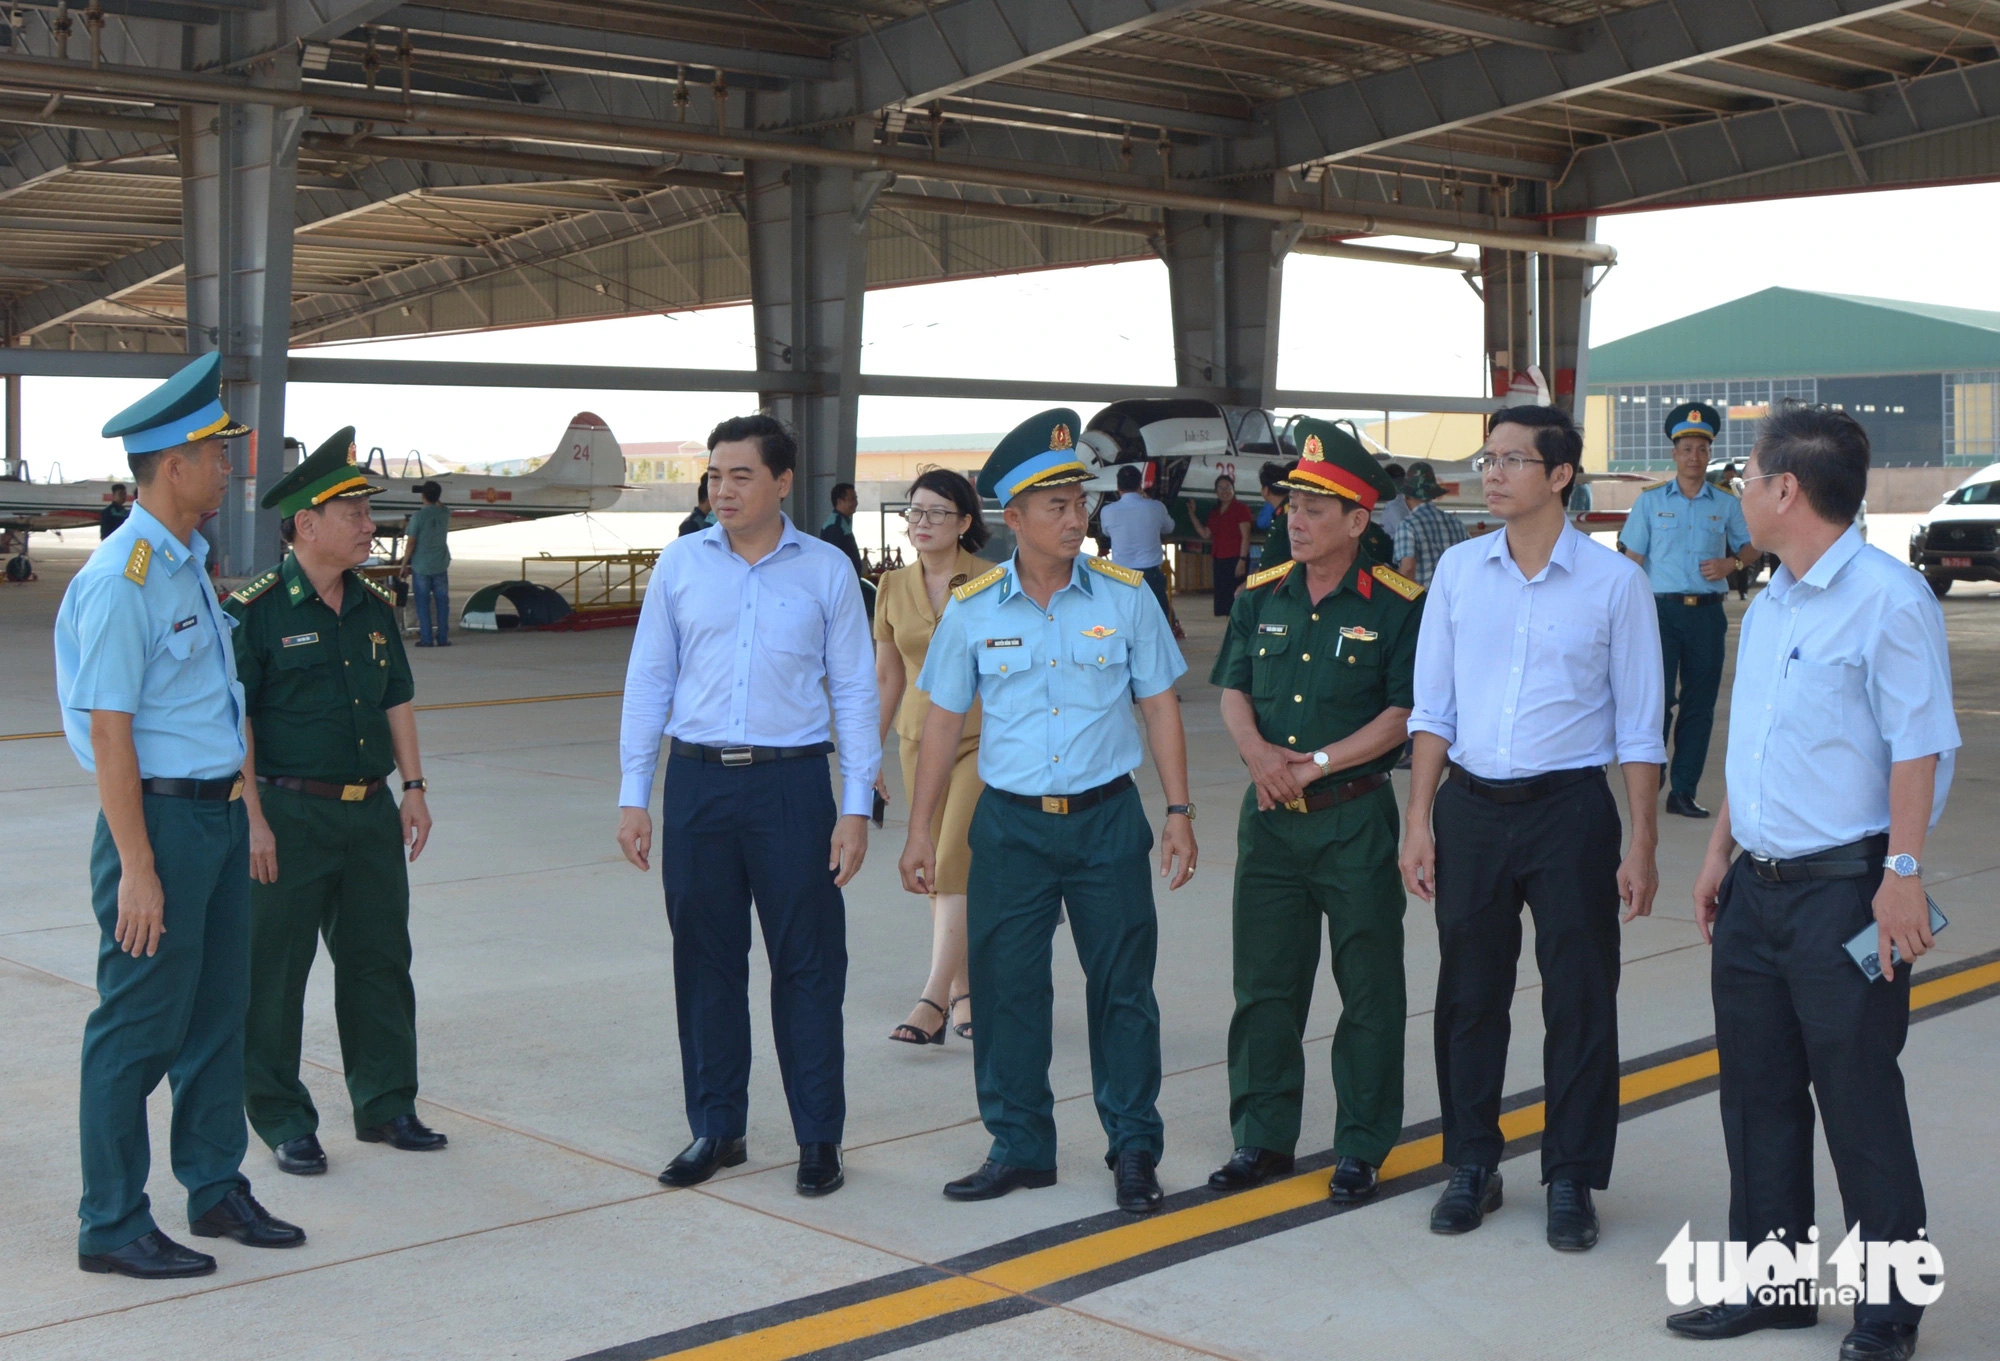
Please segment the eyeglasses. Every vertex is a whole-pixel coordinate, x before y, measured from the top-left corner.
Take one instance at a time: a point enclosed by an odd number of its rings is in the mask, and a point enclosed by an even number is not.
[[[1741,478],[1746,487],[1749,483],[1782,476],[1786,474],[1782,473],[1764,474],[1748,477]]]
[[[1471,462],[1474,470],[1483,474],[1497,467],[1503,468],[1508,474],[1517,474],[1530,464],[1546,466],[1546,460],[1538,458],[1531,458],[1515,453],[1500,455],[1482,453],[1475,456]]]
[[[938,525],[961,517],[963,513],[955,509],[937,508],[927,508],[911,506],[902,513],[902,518],[912,526],[923,525],[927,526]]]

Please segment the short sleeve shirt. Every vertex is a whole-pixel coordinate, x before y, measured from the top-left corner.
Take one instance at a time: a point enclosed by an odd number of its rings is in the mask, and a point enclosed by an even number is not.
[[[395,766],[387,711],[413,699],[413,680],[394,611],[379,589],[352,571],[346,573],[338,614],[321,598],[292,555],[277,568],[231,596],[225,608],[239,621],[234,648],[255,740],[257,773],[340,782],[363,782],[386,777]]]
[[[1207,518],[1205,525],[1211,536],[1213,555],[1218,558],[1232,559],[1242,556],[1245,547],[1247,532],[1253,521],[1252,512],[1240,501],[1233,501],[1226,507],[1218,506]]]
[[[921,737],[931,698],[917,685],[940,616],[932,612],[920,561],[889,572],[880,579],[874,626],[874,638],[894,646],[902,660],[906,679],[905,690],[898,707],[894,728],[899,737],[915,740]],[[961,549],[950,582],[955,588],[992,570],[993,564]],[[966,717],[964,736],[978,733],[981,717],[977,700]],[[952,599],[946,594],[947,609]]]
[[[1111,544],[1111,558],[1120,565],[1141,570],[1159,567],[1163,561],[1162,539],[1174,532],[1173,516],[1165,505],[1138,491],[1120,494],[1119,499],[1103,506],[1099,512],[1099,521]]]
[[[414,574],[433,575],[447,573],[451,559],[448,541],[450,511],[440,503],[436,505],[426,504],[412,514],[406,532],[414,538],[409,567]]]
[[[1730,556],[1752,541],[1738,498],[1706,481],[1694,498],[1687,498],[1676,479],[1641,491],[1619,536],[1624,547],[1645,559],[1644,568],[1655,594],[1727,594],[1727,581],[1702,578],[1700,561]]]
[[[1276,745],[1305,752],[1345,739],[1388,709],[1413,707],[1413,675],[1424,600],[1412,583],[1400,589],[1390,584],[1405,579],[1360,558],[1337,587],[1315,603],[1309,598],[1306,568],[1295,566],[1282,577],[1241,592],[1233,604],[1225,638],[1210,676],[1211,684],[1245,693],[1251,698],[1261,736]],[[1394,768],[1401,752],[1395,749],[1372,761],[1323,776],[1335,784]]]

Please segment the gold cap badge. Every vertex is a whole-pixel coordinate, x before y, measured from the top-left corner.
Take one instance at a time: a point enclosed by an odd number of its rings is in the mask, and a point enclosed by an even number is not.
[[[1319,435],[1308,435],[1303,452],[1303,457],[1308,460],[1321,461],[1325,460],[1323,445]]]
[[[1067,424],[1058,423],[1052,429],[1049,441],[1049,451],[1061,451],[1070,449],[1074,447],[1074,439],[1071,431]]]

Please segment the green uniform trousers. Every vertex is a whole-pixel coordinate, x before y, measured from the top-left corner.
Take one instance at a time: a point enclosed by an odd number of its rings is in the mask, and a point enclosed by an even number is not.
[[[300,1075],[304,997],[321,935],[334,966],[335,1012],[356,1132],[413,1112],[418,1084],[408,882],[398,805],[385,790],[354,804],[266,786],[260,789],[262,808],[276,838],[278,882],[251,884],[250,1001],[245,1054],[245,1102],[250,1124],[271,1147],[318,1131],[319,1116]]]
[[[1306,814],[1258,811],[1254,786],[1245,793],[1239,824],[1233,915],[1233,976],[1236,1005],[1227,1040],[1234,1143],[1293,1154],[1299,1137],[1305,1076],[1303,1043],[1320,955],[1320,929],[1324,918],[1342,1010],[1332,1042],[1331,1069],[1338,1110],[1333,1151],[1380,1166],[1399,1136],[1403,1115],[1406,1014],[1403,920],[1406,902],[1397,863],[1398,817],[1393,789],[1385,785],[1348,803]]]
[[[1036,1171],[1055,1168],[1056,1132],[1048,1073],[1052,1054],[1052,940],[1063,903],[1086,979],[1086,1005],[1094,1099],[1112,1154],[1134,1147],[1161,1156],[1164,1130],[1155,1105],[1161,1083],[1159,1015],[1153,988],[1157,933],[1149,855],[1154,840],[1136,789],[1068,816],[1020,806],[989,789],[982,794],[971,823],[967,913],[970,987],[980,1009],[973,1039],[975,1084],[982,1121],[993,1137],[991,1160]]]
[[[151,1163],[146,1101],[164,1075],[174,1095],[169,1143],[174,1174],[188,1192],[188,1218],[197,1220],[239,1184],[247,1138],[242,1115],[243,1035],[248,982],[248,915],[247,819],[241,803],[143,795],[144,819],[164,897],[164,930],[154,955],[133,957],[114,942],[122,864],[106,823],[99,815],[90,860],[93,910],[102,931],[96,971],[99,1002],[86,1022],[81,1055],[80,1132],[83,1191],[80,1207],[79,1253],[98,1254],[115,1250],[156,1229],[146,1188]]]

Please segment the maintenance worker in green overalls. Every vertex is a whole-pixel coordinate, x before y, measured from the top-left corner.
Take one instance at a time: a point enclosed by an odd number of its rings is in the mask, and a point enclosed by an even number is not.
[[[1087,470],[1075,454],[1076,412],[1057,408],[1026,421],[1001,441],[979,476],[979,491],[998,498],[1017,549],[1008,562],[956,588],[932,638],[918,687],[930,696],[900,873],[906,891],[927,895],[938,881],[931,830],[973,699],[983,703],[978,770],[986,785],[971,821],[967,918],[970,989],[985,1001],[973,1034],[975,1087],[991,1148],[980,1168],[943,1188],[953,1201],[985,1200],[1056,1181],[1056,1128],[1048,1074],[1052,1051],[1051,941],[1064,904],[1084,974],[1093,1088],[1119,1208],[1139,1215],[1159,1210],[1163,1127],[1156,1105],[1162,1077],[1159,1016],[1153,985],[1158,933],[1151,869],[1152,828],[1131,772],[1144,760],[1134,708],[1144,720],[1166,802],[1158,872],[1176,891],[1197,869],[1184,733],[1174,681],[1187,670],[1160,605],[1138,571],[1079,553],[1088,525]]]
[[[248,829],[243,805],[244,705],[231,654],[228,625],[206,577],[207,543],[194,527],[222,503],[230,472],[226,440],[248,433],[220,403],[220,356],[210,352],[106,424],[103,435],[121,438],[138,487],[138,506],[102,542],[65,591],[55,627],[55,668],[64,732],[81,766],[95,775],[101,806],[90,857],[92,907],[101,931],[96,964],[97,1003],[83,1030],[79,1124],[82,1177],[78,1263],[83,1271],[153,1280],[214,1273],[217,1259],[168,1239],[150,1214],[147,1099],[165,1077],[172,1090],[171,1159],[194,1235],[274,1249],[300,1245],[306,1235],[263,1210],[239,1169],[247,1142],[242,1112],[244,1011],[248,986]]]
[[[250,824],[251,986],[245,1057],[245,1105],[252,1128],[274,1149],[279,1169],[299,1176],[324,1173],[328,1160],[317,1138],[319,1115],[299,1076],[304,995],[322,934],[335,970],[335,1011],[357,1138],[415,1152],[443,1148],[447,1137],[425,1127],[416,1117],[417,1066],[407,867],[423,850],[431,828],[412,704],[413,683],[390,591],[353,571],[369,556],[374,527],[366,499],[378,493],[354,463],[354,431],[351,426],[335,434],[271,490],[262,503],[281,512],[281,536],[292,548],[281,564],[230,596],[226,609],[240,622],[233,641],[250,721],[246,800]],[[393,769],[403,777],[401,807],[385,786]]]
[[[1389,776],[1405,743],[1423,589],[1367,555],[1361,546],[1376,502],[1395,493],[1393,483],[1356,439],[1328,423],[1306,419],[1296,429],[1304,457],[1288,478],[1291,561],[1248,577],[1210,678],[1222,691],[1222,717],[1253,779],[1241,805],[1233,910],[1233,971],[1236,1005],[1227,1040],[1234,1155],[1208,1182],[1217,1190],[1241,1190],[1293,1171],[1305,1081],[1303,1042],[1325,923],[1342,1011],[1332,1045],[1332,1075],[1338,1106],[1330,1196],[1337,1203],[1367,1200],[1401,1128],[1406,1024],[1403,919],[1406,902],[1397,863],[1399,818]]]

